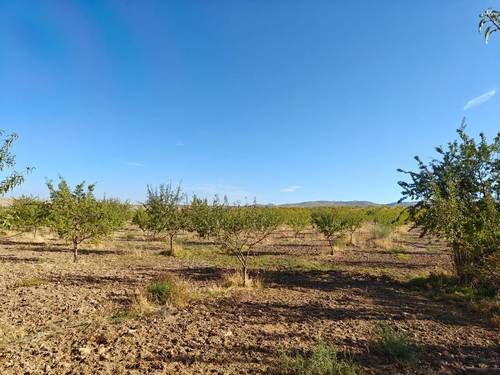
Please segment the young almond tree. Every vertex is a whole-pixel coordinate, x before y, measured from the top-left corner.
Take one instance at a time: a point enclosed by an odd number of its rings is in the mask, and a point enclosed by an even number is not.
[[[286,214],[286,218],[285,220],[287,225],[292,228],[294,232],[295,238],[298,238],[301,233],[308,228],[311,224],[311,219],[310,210],[307,208],[299,208],[295,209],[289,209]]]
[[[132,220],[132,223],[140,228],[144,235],[146,239],[153,241],[157,239],[158,233],[151,231],[152,226],[149,222],[150,218],[146,211],[143,207],[140,207],[135,210]]]
[[[147,185],[147,199],[144,204],[144,208],[147,219],[144,224],[147,229],[151,232],[160,235],[165,233],[169,240],[169,255],[174,255],[174,249],[173,244],[175,236],[186,227],[187,221],[187,214],[181,206],[183,195],[179,184],[175,189],[171,184],[165,185],[161,184],[157,189]]]
[[[94,185],[85,186],[85,182],[80,183],[72,190],[64,179],[60,178],[58,186],[54,186],[51,181],[47,182],[47,186],[50,192],[49,215],[49,224],[53,231],[62,239],[71,243],[73,248],[74,261],[77,262],[78,258],[78,248],[81,243],[87,240],[95,240],[109,235],[117,228],[116,223],[109,214],[109,211],[103,202],[96,199],[94,195]]]
[[[347,228],[347,224],[341,217],[336,210],[332,209],[324,208],[326,209],[318,209],[312,213],[311,218],[313,225],[327,240],[331,250],[331,255],[334,255],[335,245],[338,240],[344,236],[344,233]]]
[[[220,219],[225,205],[227,205],[226,199],[222,203],[217,195],[214,197],[211,206],[206,198],[204,199],[199,198],[195,195],[192,199],[189,209],[189,230],[197,233],[200,238],[215,238],[218,236],[220,228]]]
[[[349,233],[349,245],[354,245],[353,238],[355,232],[362,226],[365,221],[365,216],[363,211],[359,209],[355,208],[347,208],[339,212],[341,215],[341,220],[344,222],[346,231]]]
[[[260,208],[255,205],[250,206],[244,206],[226,207],[222,214],[220,223],[221,227],[219,238],[222,248],[231,254],[235,255],[240,263],[241,267],[242,280],[243,286],[248,286],[249,282],[248,270],[249,258],[253,249],[262,242],[274,231],[275,231],[280,223],[280,218],[277,212],[272,209],[266,208]]]
[[[35,238],[38,230],[38,229],[48,224],[49,207],[47,203],[35,198],[27,196],[22,196],[22,197],[15,199],[9,210],[12,220],[12,229],[22,232],[32,232]]]

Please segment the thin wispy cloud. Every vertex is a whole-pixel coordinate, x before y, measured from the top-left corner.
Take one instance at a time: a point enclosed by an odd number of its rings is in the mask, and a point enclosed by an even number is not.
[[[296,185],[292,185],[294,186],[291,186],[280,189],[281,192],[290,193],[292,193],[296,191],[302,187],[297,185]]]
[[[184,147],[185,145],[185,143],[181,141],[177,141],[176,143],[176,147]]]
[[[471,99],[465,104],[464,109],[465,110],[467,110],[471,108],[476,107],[488,101],[493,98],[496,94],[496,90],[493,89],[481,95]]]
[[[121,163],[125,165],[127,166],[136,167],[141,167],[145,166],[141,163],[133,161],[125,161]]]

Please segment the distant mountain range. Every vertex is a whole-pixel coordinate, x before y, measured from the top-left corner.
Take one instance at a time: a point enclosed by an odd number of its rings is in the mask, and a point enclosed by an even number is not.
[[[394,202],[386,204],[380,204],[368,201],[322,201],[309,201],[296,203],[282,204],[276,206],[281,207],[323,207],[346,206],[371,207],[382,206],[388,206],[392,207],[397,206],[401,206],[406,207],[412,205],[412,203],[404,202],[402,203]]]
[[[407,207],[413,204],[408,202],[400,203],[395,202],[386,204],[380,204],[368,201],[335,201],[319,200],[317,201],[310,201],[294,203],[282,204],[277,205],[275,204],[261,204],[261,206],[278,207],[302,207],[306,208],[321,207],[350,206],[365,207],[390,206],[391,207],[398,206]],[[14,199],[12,198],[0,198],[0,207],[7,207],[11,205]]]

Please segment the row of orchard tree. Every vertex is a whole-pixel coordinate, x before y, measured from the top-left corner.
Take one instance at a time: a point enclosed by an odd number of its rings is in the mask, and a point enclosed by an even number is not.
[[[174,256],[174,239],[181,232],[192,232],[203,238],[214,240],[224,249],[235,256],[241,264],[241,270],[244,282],[248,280],[249,258],[253,249],[281,226],[288,226],[297,233],[313,227],[323,234],[330,246],[333,255],[335,242],[348,235],[352,244],[352,234],[368,221],[389,226],[403,223],[404,211],[400,208],[377,207],[368,208],[343,207],[314,209],[265,207],[254,204],[248,205],[230,204],[226,198],[221,200],[216,195],[211,201],[194,196],[187,200],[180,187],[169,184],[154,188],[148,185],[146,200],[139,209],[115,199],[97,199],[94,194],[94,186],[83,183],[71,188],[62,177],[57,185],[47,182],[50,198],[44,201],[31,197],[22,197],[14,200],[11,206],[1,211],[3,228],[21,232],[31,232],[35,235],[40,228],[48,228],[60,238],[71,244],[75,262],[77,261],[79,245],[86,240],[96,240],[110,236],[113,232],[131,222],[139,227],[149,239],[166,239],[168,248],[166,253]]]
[[[312,225],[324,235],[332,249],[339,238],[348,236],[352,243],[352,234],[368,221],[388,226],[399,224],[407,220],[420,229],[422,235],[432,235],[445,239],[451,248],[455,271],[461,279],[474,281],[478,275],[486,275],[498,285],[500,264],[500,134],[490,141],[482,133],[478,141],[467,135],[463,126],[458,131],[459,139],[436,149],[439,157],[426,164],[417,157],[418,171],[400,171],[409,175],[409,180],[400,182],[403,198],[413,202],[407,209],[382,207],[364,208],[322,208],[313,210],[274,208],[251,205],[241,206],[216,197],[211,202],[194,196],[188,203],[179,187],[168,185],[147,188],[147,197],[142,207],[133,212],[128,204],[112,199],[96,199],[93,185],[78,184],[73,190],[62,178],[57,186],[49,181],[50,200],[42,201],[25,197],[14,201],[14,205],[1,211],[0,222],[4,228],[25,231],[48,227],[61,238],[72,244],[75,261],[78,254],[78,247],[83,241],[105,237],[131,220],[151,237],[169,238],[169,253],[173,253],[175,236],[182,231],[196,232],[199,236],[213,239],[239,259],[246,281],[248,269],[248,261],[251,251],[281,225],[289,225],[297,235]],[[8,136],[0,148],[0,171],[13,167],[15,160],[9,149],[16,136]],[[25,174],[14,172],[0,180],[0,194],[4,194],[23,181]]]
[[[41,228],[48,228],[61,239],[71,244],[75,262],[78,258],[78,248],[81,243],[88,240],[95,240],[109,236],[116,230],[124,226],[132,217],[129,204],[121,202],[117,199],[97,199],[94,194],[95,185],[86,185],[83,181],[72,189],[64,179],[62,177],[56,187],[50,180],[47,184],[51,197],[47,200],[40,200],[36,198],[25,196],[14,199],[12,205],[3,209],[0,216],[2,228],[19,232],[32,232],[35,237]]]
[[[181,231],[194,232],[201,238],[214,240],[224,249],[236,257],[240,263],[243,282],[248,282],[248,268],[249,258],[253,249],[260,244],[281,226],[286,225],[299,232],[313,226],[323,234],[330,244],[333,253],[335,242],[348,233],[352,243],[352,234],[367,221],[395,225],[403,223],[404,211],[400,208],[341,208],[301,209],[258,206],[256,203],[249,205],[230,204],[226,198],[221,199],[216,195],[211,201],[194,196],[188,201],[179,186],[175,187],[169,184],[155,188],[147,186],[147,197],[145,203],[135,211],[132,222],[140,228],[149,239],[157,239],[166,238],[168,243],[167,254],[174,255],[174,239]]]

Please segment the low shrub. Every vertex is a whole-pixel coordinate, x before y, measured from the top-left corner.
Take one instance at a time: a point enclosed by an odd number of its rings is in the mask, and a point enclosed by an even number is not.
[[[268,372],[275,375],[352,375],[361,374],[361,372],[355,364],[349,359],[345,358],[341,358],[336,347],[322,343],[318,343],[309,354],[299,353],[293,355],[283,352]]]
[[[164,305],[168,304],[179,307],[185,306],[193,297],[193,292],[186,282],[172,275],[166,274],[156,279],[145,287],[145,293],[147,301],[160,305]]]
[[[416,363],[418,355],[418,347],[409,337],[405,332],[393,326],[385,324],[380,324],[378,328],[378,337],[375,345],[376,349],[388,357],[392,360],[405,365],[413,365]]]

